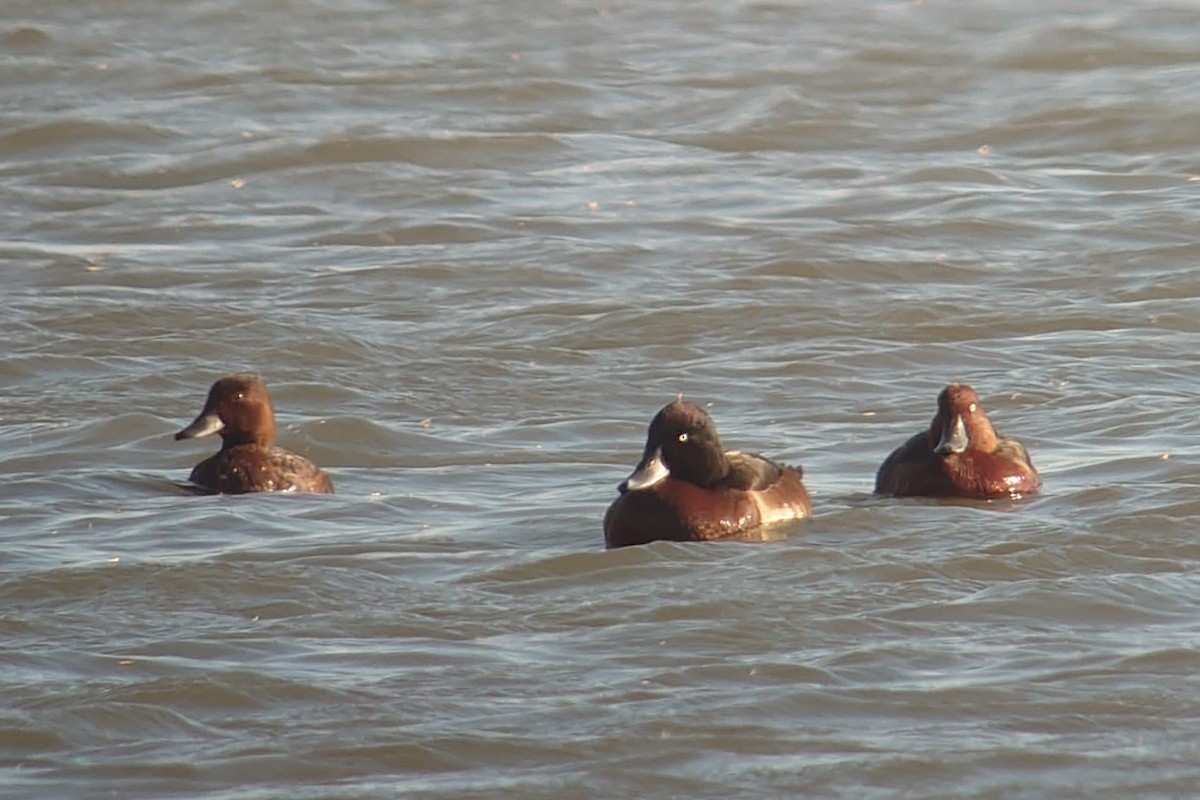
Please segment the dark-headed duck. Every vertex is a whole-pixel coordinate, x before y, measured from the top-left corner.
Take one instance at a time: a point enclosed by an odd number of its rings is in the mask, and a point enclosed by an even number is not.
[[[742,536],[764,525],[803,518],[811,513],[810,498],[803,484],[801,468],[782,466],[758,455],[723,449],[712,419],[699,405],[679,399],[660,410],[650,424],[643,457],[633,473],[619,487],[620,494],[605,513],[604,526],[606,545],[611,548],[649,543],[656,540],[701,541]]]
[[[193,422],[174,436],[176,440],[200,437],[219,432],[223,440],[220,452],[196,465],[189,478],[191,482],[212,492],[233,494],[271,491],[333,493],[332,483],[328,475],[309,460],[274,445],[276,428],[270,396],[262,380],[253,374],[235,374],[220,379],[212,385],[203,410]]]
[[[1041,481],[1024,446],[1016,440],[998,436],[975,392],[968,384],[949,384],[939,395],[937,412],[929,429],[915,435],[888,456],[878,471],[875,489],[877,493],[904,496],[958,497],[979,499],[1014,498],[1035,493],[1041,488]]]

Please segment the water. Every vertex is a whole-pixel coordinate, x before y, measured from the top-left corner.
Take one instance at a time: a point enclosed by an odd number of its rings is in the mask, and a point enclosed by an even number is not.
[[[520,798],[701,797],[1171,798],[1191,795],[1200,781],[1200,640],[1194,394],[1200,312],[1199,30],[1191,3],[787,3],[299,2],[123,3],[11,2],[0,26],[0,338],[0,532],[0,793],[6,798]],[[604,552],[599,520],[638,456],[652,414],[678,392],[708,404],[726,443],[804,465],[816,515],[764,544],[659,545]],[[1023,439],[1044,476],[1044,495],[1014,505],[879,499],[869,495],[879,461],[932,417],[937,391],[951,379],[973,383],[1001,431]],[[213,443],[172,441],[220,374],[247,369],[263,373],[275,396],[282,442],[328,469],[340,493],[331,497],[195,497],[181,483]]]

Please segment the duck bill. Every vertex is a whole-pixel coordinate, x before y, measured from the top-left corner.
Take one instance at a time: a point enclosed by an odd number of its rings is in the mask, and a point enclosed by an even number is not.
[[[969,444],[969,438],[962,416],[955,414],[952,422],[944,427],[941,437],[933,451],[938,455],[959,454],[965,451]]]
[[[224,428],[224,424],[216,412],[202,412],[190,425],[175,434],[174,439],[179,440],[206,436],[220,431]]]
[[[652,455],[642,461],[635,470],[621,485],[621,491],[637,491],[651,488],[670,476],[669,470],[663,460],[660,449],[656,449]]]

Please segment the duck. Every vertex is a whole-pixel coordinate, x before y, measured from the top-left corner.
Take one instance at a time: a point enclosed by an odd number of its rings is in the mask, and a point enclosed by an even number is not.
[[[811,499],[803,483],[802,468],[782,465],[756,454],[724,449],[711,416],[697,404],[680,398],[664,406],[651,421],[642,458],[634,470],[618,487],[618,496],[605,512],[603,524],[606,547],[613,548],[647,544],[654,541],[705,541],[749,537],[762,527],[811,516]]]
[[[328,475],[310,460],[274,445],[276,430],[272,403],[266,385],[259,376],[247,372],[224,376],[212,384],[203,409],[193,422],[175,434],[176,441],[219,433],[223,444],[217,453],[196,465],[188,478],[191,483],[210,493],[236,494],[262,492],[288,492],[333,493],[333,484]]]
[[[1043,484],[1025,446],[1017,440],[999,435],[995,430],[975,390],[967,384],[953,383],[946,386],[938,396],[937,411],[929,428],[914,435],[885,459],[876,474],[875,493],[896,496],[956,497],[987,500],[1003,498],[1015,499],[1038,492]]]

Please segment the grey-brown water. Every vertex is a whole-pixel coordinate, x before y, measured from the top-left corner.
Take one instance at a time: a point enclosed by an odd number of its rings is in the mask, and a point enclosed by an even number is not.
[[[1195,408],[1200,322],[1200,18],[1193,3],[693,2],[77,2],[7,2],[0,30],[0,386],[4,411],[0,431],[0,795],[6,798],[544,798],[687,797],[1173,798],[1200,786],[1200,427]],[[804,465],[817,514],[771,542],[602,549],[600,518],[639,455],[650,416],[678,392],[708,404],[726,443]],[[977,386],[999,430],[1025,440],[1045,481],[1044,495],[1013,505],[876,499],[873,472],[889,450],[930,421],[938,389],[955,378]],[[335,496],[194,497],[181,483],[215,443],[173,441],[218,375],[245,368],[261,372],[274,392],[283,443],[324,465],[339,489]]]

